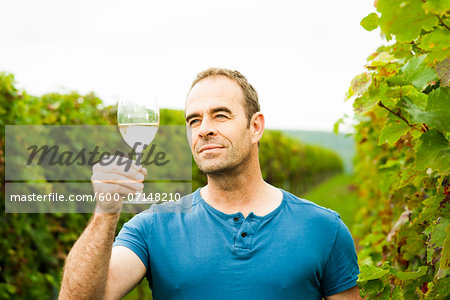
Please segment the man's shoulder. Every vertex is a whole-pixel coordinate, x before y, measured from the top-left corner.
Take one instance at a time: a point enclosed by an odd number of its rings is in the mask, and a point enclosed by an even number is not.
[[[331,209],[323,207],[311,201],[297,196],[289,192],[282,190],[283,194],[286,204],[290,209],[293,213],[306,216],[310,219],[319,221],[328,220],[334,223],[338,219],[340,219],[340,215],[335,211]]]
[[[283,191],[286,205],[282,219],[285,220],[285,225],[295,232],[296,230],[303,235],[307,233],[308,239],[312,244],[323,245],[322,241],[329,241],[332,243],[327,245],[326,247],[331,247],[337,237],[341,227],[345,226],[342,221],[339,214],[333,210],[321,206],[309,200],[298,197],[288,192]]]
[[[151,212],[158,213],[184,213],[189,212],[191,211],[195,201],[197,202],[199,201],[196,201],[195,192],[185,195],[180,199],[176,201],[168,201],[160,203],[161,204],[152,205],[151,210]]]

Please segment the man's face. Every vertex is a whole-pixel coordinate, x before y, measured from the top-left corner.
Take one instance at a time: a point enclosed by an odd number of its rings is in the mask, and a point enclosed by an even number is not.
[[[208,77],[200,81],[193,87],[188,96],[186,103],[186,119],[191,141],[191,150],[195,160],[200,170],[207,174],[225,174],[236,169],[249,157],[252,143],[248,126],[248,122],[243,105],[244,101],[244,96],[239,85],[232,80],[224,76],[217,76],[213,77]]]

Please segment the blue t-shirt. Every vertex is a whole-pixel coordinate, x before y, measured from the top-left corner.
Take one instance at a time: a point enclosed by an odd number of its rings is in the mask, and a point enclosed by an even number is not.
[[[281,203],[275,210],[264,216],[258,216],[251,213],[244,219],[242,213],[226,214],[217,210],[203,200],[199,189],[193,193],[184,197],[178,202],[152,206],[150,210],[137,215],[123,226],[113,245],[125,246],[135,252],[147,268],[147,278],[155,299],[320,299],[325,296],[333,295],[355,286],[359,269],[353,240],[348,230],[337,213],[295,196],[283,190],[283,198]],[[179,207],[179,213],[166,213],[168,207]]]

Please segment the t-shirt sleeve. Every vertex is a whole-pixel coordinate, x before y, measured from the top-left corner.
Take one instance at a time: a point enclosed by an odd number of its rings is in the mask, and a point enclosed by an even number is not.
[[[324,296],[330,296],[339,293],[355,286],[356,286],[356,282],[359,272],[358,262],[353,239],[348,229],[341,219],[342,218],[338,217],[336,238],[329,257],[325,267],[322,283],[322,292]]]
[[[145,266],[148,271],[150,262],[149,253],[149,243],[150,239],[151,225],[153,214],[149,213],[140,213],[125,223],[120,231],[113,244],[113,246],[123,246],[128,248],[134,252],[141,260]]]

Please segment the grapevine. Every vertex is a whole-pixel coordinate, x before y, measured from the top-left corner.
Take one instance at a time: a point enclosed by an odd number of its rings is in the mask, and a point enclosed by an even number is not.
[[[450,0],[377,0],[375,4],[377,12],[371,13],[361,21],[361,25],[369,31],[379,27],[382,35],[392,45],[379,47],[368,59],[366,72],[354,77],[346,98],[354,100],[355,118],[359,121],[355,128],[355,139],[357,146],[355,161],[355,171],[358,182],[360,208],[353,231],[359,250],[360,275],[358,281],[361,295],[369,299],[450,299],[450,184],[449,180],[450,164],[450,90],[449,86],[450,70]]]

